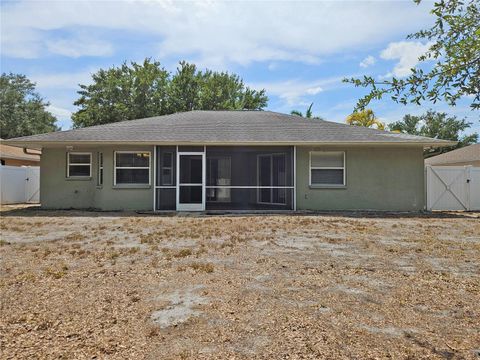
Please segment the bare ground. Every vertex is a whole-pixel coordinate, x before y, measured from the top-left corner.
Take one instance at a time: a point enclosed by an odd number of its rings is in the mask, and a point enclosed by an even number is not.
[[[401,358],[480,359],[480,213],[423,214],[325,214],[315,215],[162,217],[123,213],[105,213],[70,211],[48,211],[31,208],[4,207],[1,214],[0,279],[1,312],[0,323],[1,358],[136,359],[271,358]]]

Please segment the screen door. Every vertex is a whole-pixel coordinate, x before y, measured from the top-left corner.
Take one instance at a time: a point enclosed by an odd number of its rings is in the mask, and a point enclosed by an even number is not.
[[[177,161],[177,181],[178,185],[177,200],[177,211],[201,211],[205,210],[205,193],[204,189],[205,181],[205,153],[180,153],[179,151]]]

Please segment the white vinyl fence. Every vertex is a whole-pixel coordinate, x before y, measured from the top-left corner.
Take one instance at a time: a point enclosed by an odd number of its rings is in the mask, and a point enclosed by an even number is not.
[[[30,203],[39,203],[40,183],[40,167],[26,167],[4,166],[0,166],[0,184],[1,194],[0,203],[3,204]]]
[[[426,166],[427,207],[428,210],[480,210],[480,167],[464,166]]]

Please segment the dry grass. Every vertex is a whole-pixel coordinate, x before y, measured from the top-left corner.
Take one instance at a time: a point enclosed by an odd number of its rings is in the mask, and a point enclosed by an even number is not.
[[[124,214],[22,210],[18,216],[1,217],[0,296],[1,304],[0,331],[2,358],[186,358],[191,359],[214,358],[420,358],[477,359],[480,346],[480,239],[480,214],[402,215],[398,216],[349,214],[314,216],[186,217],[142,217]],[[161,316],[162,326],[154,322],[153,313]]]

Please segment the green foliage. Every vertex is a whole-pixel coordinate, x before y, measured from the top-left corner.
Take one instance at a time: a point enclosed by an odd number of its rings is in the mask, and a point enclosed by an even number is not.
[[[447,140],[458,141],[458,145],[451,147],[426,150],[424,154],[427,157],[435,155],[478,142],[478,134],[474,133],[467,135],[461,135],[462,132],[470,128],[471,124],[464,119],[459,119],[455,116],[450,116],[446,113],[437,112],[429,109],[425,114],[419,116],[409,115],[405,115],[402,121],[389,124],[389,130],[415,135]]]
[[[345,122],[350,125],[369,127],[369,128],[374,127],[380,130],[384,130],[385,126],[382,122],[379,121],[374,113],[372,109],[367,109],[355,112],[348,116]]]
[[[0,80],[0,137],[6,139],[55,131],[60,130],[55,124],[57,119],[49,112],[45,108],[50,104],[44,101],[35,90],[35,83],[32,83],[26,76],[19,74],[7,73],[2,73]]]
[[[302,112],[298,110],[293,110],[289,113],[292,115],[303,117],[311,119],[316,119],[325,120],[320,116],[314,116],[312,110],[313,104],[312,102],[306,111],[305,116],[304,116]]]
[[[163,68],[160,63],[146,58],[142,65],[132,62],[129,66],[126,62],[122,66],[99,71],[93,75],[93,85],[80,85],[79,99],[73,104],[81,108],[71,117],[76,128],[133,119],[162,115],[191,110],[239,110],[243,109],[254,110],[265,108],[268,100],[264,90],[257,91],[245,86],[239,76],[225,72],[199,71],[194,64],[181,62],[173,75]]]
[[[425,71],[420,68],[413,68],[410,75],[404,79],[393,78],[385,81],[376,81],[372,76],[365,76],[361,79],[352,78],[342,80],[358,87],[370,88],[370,92],[358,101],[355,109],[363,109],[374,99],[380,99],[385,95],[389,95],[394,101],[402,104],[413,103],[419,105],[427,100],[435,103],[440,100],[446,101],[449,105],[454,106],[461,97],[469,97],[471,109],[480,109],[480,2],[476,0],[441,0],[435,3],[431,12],[436,18],[434,25],[429,29],[419,31],[406,37],[410,39],[424,39],[432,44],[426,52],[419,59],[420,64],[426,61],[437,61],[430,71]],[[415,0],[417,4],[421,1]]]

